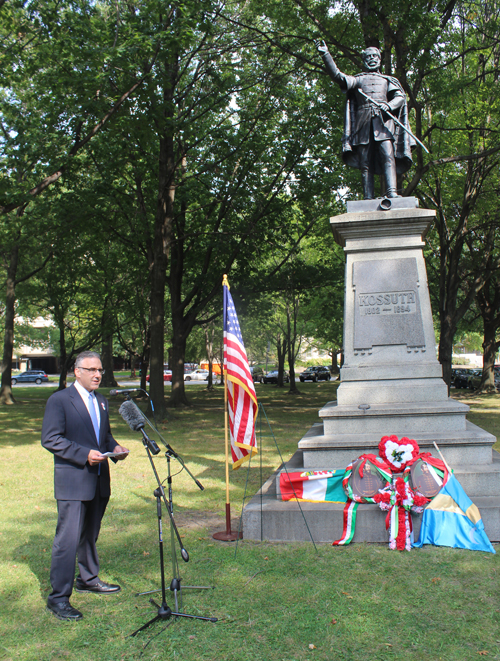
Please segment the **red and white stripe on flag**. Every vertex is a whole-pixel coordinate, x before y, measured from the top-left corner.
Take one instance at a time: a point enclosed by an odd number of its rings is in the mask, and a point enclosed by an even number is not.
[[[224,371],[227,377],[229,424],[233,469],[237,469],[245,460],[257,453],[257,445],[255,431],[255,420],[257,415],[258,407],[254,385],[241,335],[239,324],[233,302],[227,286],[224,286],[226,317],[224,327]]]

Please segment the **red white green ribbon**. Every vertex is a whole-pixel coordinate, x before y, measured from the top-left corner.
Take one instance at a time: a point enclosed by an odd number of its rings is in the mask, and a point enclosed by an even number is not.
[[[343,533],[341,538],[333,542],[332,545],[346,545],[350,543],[354,535],[357,509],[359,503],[352,500],[348,500],[344,508],[343,521]]]

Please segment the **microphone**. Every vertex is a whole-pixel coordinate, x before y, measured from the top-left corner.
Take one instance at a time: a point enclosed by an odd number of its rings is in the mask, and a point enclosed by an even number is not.
[[[132,431],[140,431],[143,436],[143,440],[153,455],[157,455],[160,451],[160,449],[154,440],[150,439],[144,430],[144,418],[141,412],[133,402],[129,401],[124,401],[119,408],[119,413],[126,423],[128,424]]]
[[[135,389],[136,388],[132,389],[111,389],[109,393],[110,396],[115,396],[119,394],[128,395],[134,392],[141,391],[143,390],[141,388]]]

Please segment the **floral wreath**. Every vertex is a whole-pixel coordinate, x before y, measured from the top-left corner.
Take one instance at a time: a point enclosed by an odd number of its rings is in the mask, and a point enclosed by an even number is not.
[[[418,456],[420,451],[418,444],[413,440],[403,436],[399,441],[397,436],[393,435],[389,436],[384,436],[379,443],[379,455],[390,467],[393,472],[398,473],[402,473],[408,465]]]
[[[380,458],[370,454],[362,455],[348,465],[344,473],[343,487],[348,499],[344,509],[344,523],[342,537],[331,544],[336,546],[349,544],[354,536],[357,508],[360,503],[374,503],[387,512],[386,527],[389,532],[389,548],[410,551],[412,543],[412,522],[411,513],[422,513],[424,508],[431,500],[409,485],[412,465],[420,459],[431,465],[445,484],[450,476],[444,463],[429,453],[421,453],[418,444],[413,440],[404,437],[398,440],[397,436],[386,436],[381,439],[379,446]],[[386,486],[372,497],[362,497],[354,493],[349,482],[354,464],[361,459],[362,463],[359,470],[360,476],[363,477],[363,469],[368,460],[386,481]],[[394,475],[391,472],[402,473],[402,477]]]
[[[406,467],[402,477],[394,477],[392,483],[379,491],[375,497],[375,501],[383,511],[387,511],[386,527],[389,531],[389,549],[405,550],[410,551],[412,543],[411,535],[413,528],[410,512],[422,513],[425,506],[431,501],[408,485],[410,474],[410,468]]]

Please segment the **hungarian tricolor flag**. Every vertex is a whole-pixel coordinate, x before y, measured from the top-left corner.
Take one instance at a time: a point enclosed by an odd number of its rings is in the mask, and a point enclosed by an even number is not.
[[[280,474],[280,488],[282,500],[287,501],[292,500],[296,500],[312,502],[330,502],[345,503],[347,498],[342,485],[342,481],[344,473],[344,469],[337,469],[330,471],[314,471],[292,472],[284,472]]]

